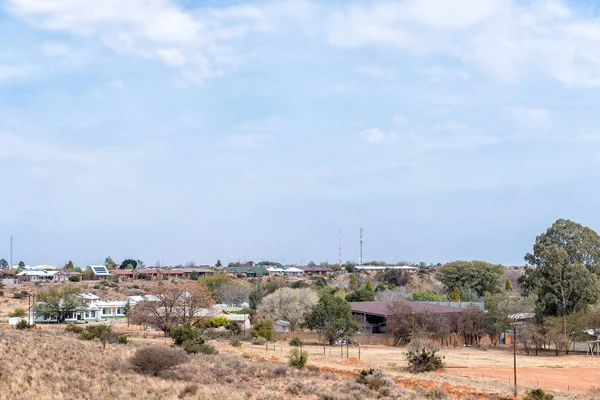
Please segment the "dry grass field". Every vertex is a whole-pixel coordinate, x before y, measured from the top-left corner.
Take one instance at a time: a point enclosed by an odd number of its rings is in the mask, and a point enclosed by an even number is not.
[[[431,389],[442,388],[449,399],[510,399],[512,388],[512,349],[508,346],[492,347],[486,351],[475,348],[453,348],[441,350],[447,366],[445,371],[414,376],[406,371],[404,350],[400,348],[362,344],[359,355],[357,347],[304,346],[310,355],[308,363],[314,370],[275,372],[286,363],[285,357],[290,348],[285,341],[258,347],[244,341],[243,346],[233,348],[227,341],[214,343],[222,353],[216,357],[194,356],[190,362],[161,377],[144,376],[133,371],[127,361],[139,346],[154,345],[171,346],[172,340],[161,337],[161,332],[130,332],[140,328],[115,321],[114,330],[127,331],[131,338],[130,345],[109,345],[103,352],[99,343],[81,341],[71,334],[64,332],[62,326],[39,326],[34,331],[24,332],[0,326],[0,399],[157,399],[184,398],[269,399],[292,398],[333,399],[358,399],[381,398],[380,394],[356,383],[357,372],[364,368],[380,369],[395,382],[394,393],[398,398],[424,398]],[[537,387],[553,391],[557,399],[600,399],[592,392],[600,386],[600,358],[582,355],[556,356],[527,356],[519,353],[517,360],[520,392]],[[98,282],[85,282],[85,290],[110,299],[122,299],[129,295],[145,293],[156,282],[135,282],[121,283],[116,287],[98,287]],[[4,287],[5,296],[0,299],[0,321],[5,319],[13,309],[27,307],[27,299],[13,299],[15,290],[34,292],[44,287],[28,284]]]
[[[302,398],[340,400],[381,398],[379,392],[357,383],[355,379],[308,369],[297,371],[252,355],[221,354],[214,356],[192,356],[189,362],[157,377],[143,375],[133,371],[128,361],[138,347],[147,345],[153,341],[141,341],[126,345],[108,345],[104,351],[99,343],[82,341],[70,333],[44,330],[20,331],[3,328],[0,332],[0,399],[182,399],[255,399],[268,400]],[[423,393],[392,386],[389,394],[395,398],[404,399],[422,399]]]

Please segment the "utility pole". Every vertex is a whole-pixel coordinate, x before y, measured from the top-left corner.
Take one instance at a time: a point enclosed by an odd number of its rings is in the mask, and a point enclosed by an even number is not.
[[[359,256],[359,265],[362,265],[363,263],[363,229],[364,228],[360,227],[359,242],[360,247]]]
[[[11,236],[10,239],[10,267],[12,268],[14,264],[13,263],[13,236]]]
[[[518,394],[517,383],[517,374],[516,353],[516,344],[517,338],[516,340],[517,325],[521,325],[523,323],[514,322],[510,324],[513,326],[513,367],[514,377],[513,375],[514,381],[514,394],[515,398]]]
[[[340,266],[341,266],[343,262],[342,256],[342,252],[341,235],[341,228],[339,228],[338,233],[338,239],[339,257],[339,262]]]

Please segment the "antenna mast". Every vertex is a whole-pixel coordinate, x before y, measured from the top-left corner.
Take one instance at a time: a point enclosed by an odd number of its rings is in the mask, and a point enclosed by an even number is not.
[[[359,265],[362,265],[363,263],[363,229],[364,228],[360,227],[360,241],[359,239],[360,246],[359,261]]]
[[[343,262],[342,256],[342,252],[341,235],[341,228],[339,228],[338,233],[338,240],[339,258],[339,262],[340,266],[341,266]]]

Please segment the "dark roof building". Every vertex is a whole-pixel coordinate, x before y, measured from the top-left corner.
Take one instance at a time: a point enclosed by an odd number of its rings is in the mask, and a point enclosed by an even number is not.
[[[333,273],[333,269],[323,266],[318,266],[314,265],[316,266],[306,266],[296,267],[304,272],[304,274],[311,275],[328,275]]]
[[[362,333],[387,333],[387,318],[389,314],[389,306],[395,302],[387,301],[375,301],[371,302],[351,302],[352,313],[355,318],[362,326]],[[451,315],[452,314],[459,314],[463,312],[462,308],[431,304],[412,301],[405,301],[414,313],[430,313]]]

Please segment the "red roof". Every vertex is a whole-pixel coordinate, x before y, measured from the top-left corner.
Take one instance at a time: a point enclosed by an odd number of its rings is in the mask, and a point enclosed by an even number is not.
[[[160,270],[161,274],[166,275],[183,275],[184,273],[184,271],[176,269],[172,269],[174,270]]]
[[[110,270],[109,273],[113,275],[131,275],[135,273],[135,270]]]
[[[390,301],[376,301],[372,302],[351,302],[352,311],[384,316],[388,316],[388,307],[394,302]],[[463,309],[454,307],[444,306],[410,301],[406,301],[406,304],[411,307],[412,311],[418,313],[426,312],[437,313],[462,313]]]
[[[152,274],[157,274],[160,272],[154,269],[137,269],[136,271],[137,273]]]

